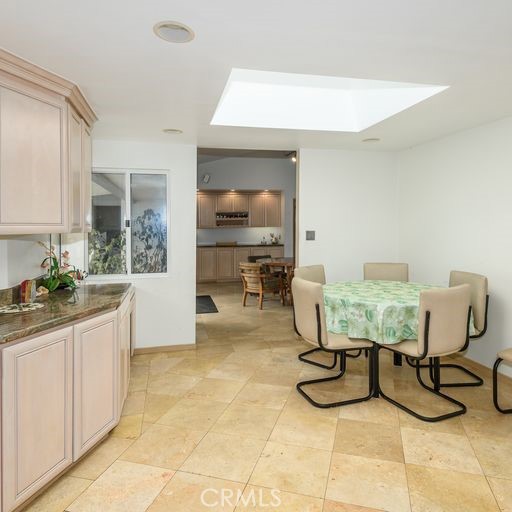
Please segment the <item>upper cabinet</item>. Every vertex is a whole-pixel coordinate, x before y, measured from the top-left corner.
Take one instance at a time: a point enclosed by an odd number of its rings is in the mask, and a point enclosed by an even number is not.
[[[87,217],[90,213],[90,177],[91,153],[90,132],[96,117],[77,86],[66,80],[0,49],[0,235],[13,234],[60,233],[89,230]]]

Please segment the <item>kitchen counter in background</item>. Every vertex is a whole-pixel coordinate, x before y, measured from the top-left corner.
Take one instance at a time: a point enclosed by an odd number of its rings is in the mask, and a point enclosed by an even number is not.
[[[22,313],[0,314],[0,345],[44,331],[84,318],[118,308],[123,300],[128,294],[132,285],[128,283],[113,283],[111,284],[90,284],[84,285],[74,291],[68,290],[60,290],[38,298],[35,302],[41,303],[45,306],[34,311]]]
[[[283,244],[263,244],[241,243],[227,244],[205,243],[198,243],[197,246],[198,248],[203,247],[270,247],[268,248],[275,247],[282,247],[285,245]]]

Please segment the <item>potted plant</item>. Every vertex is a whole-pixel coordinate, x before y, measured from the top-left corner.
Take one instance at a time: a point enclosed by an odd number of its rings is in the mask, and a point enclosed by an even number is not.
[[[48,275],[43,279],[42,284],[50,293],[60,288],[68,288],[75,289],[77,286],[75,280],[76,271],[75,267],[69,264],[69,259],[70,255],[68,251],[62,252],[63,264],[61,267],[55,252],[55,246],[48,247],[44,243],[39,242],[40,245],[46,249],[47,257],[42,261],[41,266],[43,268],[48,269]]]

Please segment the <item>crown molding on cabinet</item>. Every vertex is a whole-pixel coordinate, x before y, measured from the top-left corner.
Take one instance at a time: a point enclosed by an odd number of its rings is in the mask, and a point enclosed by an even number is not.
[[[62,77],[21,58],[1,48],[0,49],[0,70],[13,76],[39,86],[45,89],[65,97],[67,100],[86,122],[90,128],[98,118],[96,114],[85,98],[79,87],[75,84],[67,80]]]

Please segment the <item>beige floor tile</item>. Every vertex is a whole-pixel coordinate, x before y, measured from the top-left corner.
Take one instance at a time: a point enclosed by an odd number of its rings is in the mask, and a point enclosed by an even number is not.
[[[334,451],[337,452],[365,457],[398,462],[404,462],[403,452],[400,429],[395,425],[378,424],[374,423],[340,419],[338,424],[334,446]]]
[[[331,452],[317,449],[289,445],[268,441],[250,479],[250,484],[270,488],[276,488],[281,490],[303,494],[316,497],[324,497],[327,480]]]
[[[236,505],[238,498],[242,494],[245,484],[238,483],[205,476],[181,472],[177,472],[149,508],[147,512],[204,512],[208,511],[215,512],[232,512]]]
[[[376,512],[382,509],[377,509],[348,504],[327,500],[325,500],[324,505],[323,512]]]
[[[211,428],[227,407],[227,403],[210,400],[206,400],[190,398],[184,398],[179,401],[157,420],[157,424],[170,425],[187,429],[196,426],[206,430]]]
[[[129,383],[129,389],[128,387],[129,392],[141,391],[145,391],[147,387],[148,381],[148,374],[147,372],[140,375],[131,375]],[[133,373],[133,368],[132,371]]]
[[[120,458],[122,460],[176,470],[180,467],[205,435],[205,431],[190,430],[169,426],[153,424],[126,450]]]
[[[242,405],[249,405],[274,409],[279,410],[283,408],[290,393],[291,387],[277,386],[266,384],[252,383],[250,382],[245,385],[236,398],[235,402]]]
[[[246,511],[261,512],[272,510],[279,512],[322,512],[323,499],[281,491],[277,489],[270,489],[249,485],[245,489],[236,509],[236,512],[242,512]]]
[[[407,475],[413,512],[498,512],[499,510],[485,477],[466,473],[437,469],[414,465],[407,465]]]
[[[168,373],[175,367],[181,363],[185,358],[164,358],[162,359],[155,359],[150,362],[149,371],[150,375],[158,375]]]
[[[240,364],[234,363],[221,363],[213,369],[208,373],[207,377],[212,378],[234,380],[245,382],[251,378],[254,373],[254,368]]]
[[[470,409],[467,414],[460,418],[466,433],[470,438],[487,437],[492,437],[510,439],[511,428],[510,425],[510,415],[503,415],[494,410],[492,411],[484,411],[476,409]]]
[[[232,403],[223,413],[210,431],[225,434],[237,435],[245,437],[253,437],[258,439],[267,440],[269,437],[280,413],[274,409],[262,408],[251,406],[245,406]]]
[[[336,432],[337,422],[336,418],[326,416],[316,415],[309,411],[305,412],[285,407],[274,428],[270,437],[270,441],[327,450],[332,450]]]
[[[133,442],[133,440],[109,436],[101,443],[94,448],[71,469],[68,474],[72,476],[93,480],[97,478],[114,462],[119,458],[122,454]]]
[[[195,398],[230,403],[244,386],[245,382],[223,379],[205,378],[193,387],[186,395],[189,398]]]
[[[263,440],[213,433],[208,433],[181,467],[182,471],[194,473],[241,482],[247,482],[265,444]]]
[[[254,374],[250,378],[249,382],[274,385],[287,387],[294,386],[300,379],[300,370],[287,369],[284,373],[281,369],[271,366],[263,365],[255,370]]]
[[[407,464],[414,464],[443,469],[447,469],[469,473],[478,474],[482,474],[482,470],[471,445],[467,437],[459,435],[430,431],[406,428],[401,428],[405,460]]]
[[[337,419],[339,412],[338,408],[318,408],[313,406],[302,397],[296,390],[292,390],[286,402],[284,409],[285,412],[292,411],[299,413],[304,413],[313,415],[318,416],[330,417]]]
[[[456,417],[438,422],[428,422],[422,421],[403,411],[396,409],[398,412],[400,426],[406,428],[411,428],[423,430],[443,432],[460,435],[465,435],[465,431],[462,424],[460,417]],[[434,414],[440,414],[444,411],[438,409]]]
[[[177,397],[165,395],[160,395],[151,393],[147,393],[144,408],[144,422],[154,423],[179,401],[181,397]]]
[[[406,512],[410,510],[409,498],[405,468],[405,464],[337,453],[333,453],[326,495],[326,499],[337,501],[344,503],[385,510],[389,512]]]
[[[497,478],[488,478],[489,483],[492,491],[502,512],[512,512],[512,480],[501,479]]]
[[[339,418],[342,419],[352,420],[387,425],[394,425],[398,426],[399,422],[398,417],[398,409],[383,399],[375,400],[373,399],[368,401],[349,405],[350,406],[339,407]]]
[[[173,472],[165,469],[122,461],[117,461],[104,473],[76,500],[67,508],[71,512],[144,512],[154,500],[173,475]]]
[[[181,362],[172,369],[172,372],[184,375],[197,376],[203,377],[207,376],[209,372],[223,362],[226,356],[224,354],[219,356],[213,356],[207,359],[186,359]]]
[[[126,439],[135,439],[140,437],[143,418],[143,414],[135,414],[137,415],[122,416],[118,424],[112,431],[111,436],[118,437]]]
[[[136,391],[129,393],[125,401],[122,412],[122,416],[140,414],[144,412],[144,407],[146,395],[146,391]]]
[[[65,475],[58,480],[41,495],[32,502],[25,510],[27,512],[61,512],[89,487],[92,481],[90,480]]]
[[[499,438],[479,437],[471,438],[471,442],[485,475],[494,477],[512,479],[512,422],[511,420],[510,430],[511,436],[509,439]]]
[[[149,377],[147,389],[149,393],[173,396],[183,396],[199,382],[201,381],[201,378],[196,376],[181,375],[173,373],[162,373],[164,374],[153,375]]]

